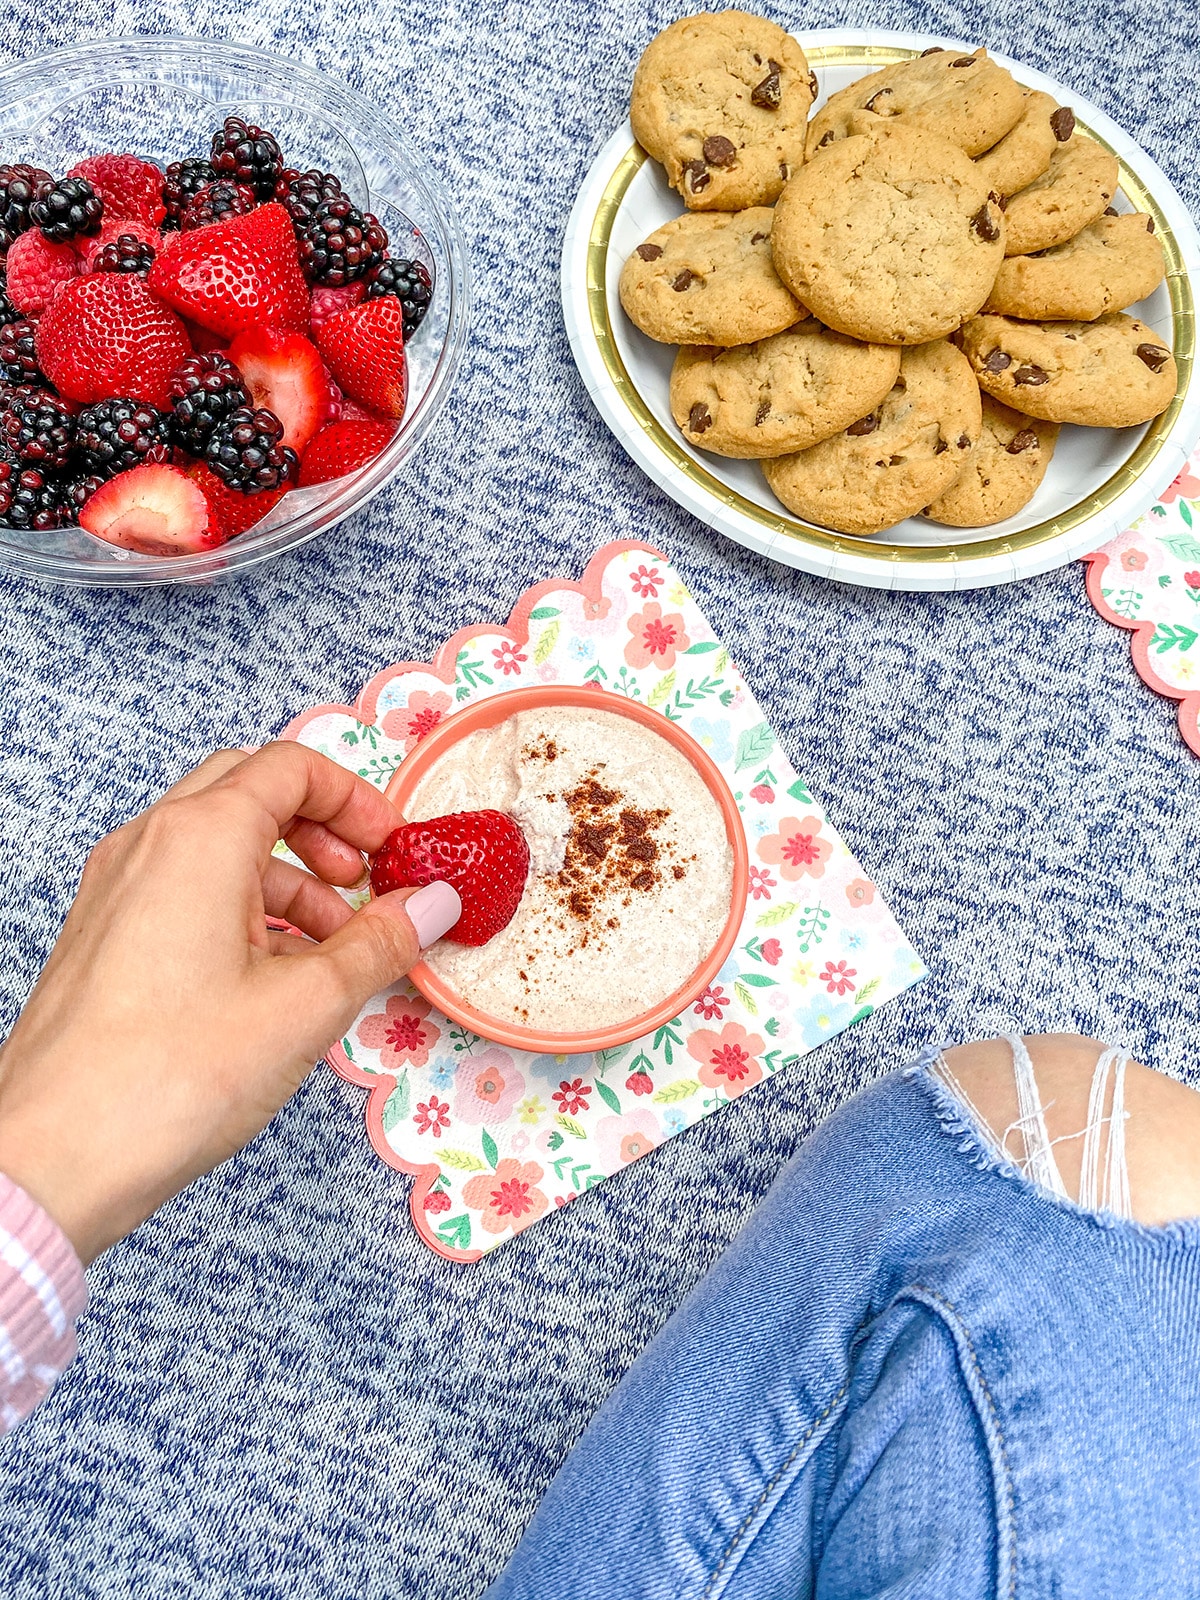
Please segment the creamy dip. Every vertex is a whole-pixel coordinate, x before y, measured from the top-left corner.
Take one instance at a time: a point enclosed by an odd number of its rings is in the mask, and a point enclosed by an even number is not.
[[[413,822],[462,810],[494,808],[513,816],[529,843],[532,867],[514,920],[486,945],[472,948],[441,940],[423,954],[427,965],[468,1004],[498,1019],[551,1032],[581,1032],[625,1022],[651,1008],[682,986],[713,949],[729,913],[733,862],[721,811],[696,769],[666,740],[625,716],[599,709],[552,707],[516,714],[490,729],[476,731],[446,750],[419,782],[404,810]]]

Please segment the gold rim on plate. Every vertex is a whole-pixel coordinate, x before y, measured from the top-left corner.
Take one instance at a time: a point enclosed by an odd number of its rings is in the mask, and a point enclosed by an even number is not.
[[[606,185],[592,221],[587,245],[587,295],[591,329],[610,379],[634,419],[676,469],[704,492],[772,533],[818,546],[831,553],[869,554],[892,562],[947,563],[1013,554],[1069,533],[1085,521],[1103,512],[1148,469],[1167,441],[1190,385],[1194,361],[1195,315],[1192,289],[1177,241],[1157,200],[1106,139],[1078,118],[1078,127],[1118,159],[1120,188],[1137,211],[1151,215],[1164,251],[1178,378],[1177,392],[1167,410],[1152,422],[1128,457],[1101,486],[1063,513],[1016,533],[949,545],[897,545],[875,537],[861,539],[832,531],[779,511],[774,513],[725,484],[696,461],[653,415],[628,372],[614,336],[608,309],[607,266],[612,228],[630,185],[649,156],[636,142],[620,162]],[[810,64],[820,66],[883,65],[917,56],[916,48],[868,45],[820,46],[805,52]]]

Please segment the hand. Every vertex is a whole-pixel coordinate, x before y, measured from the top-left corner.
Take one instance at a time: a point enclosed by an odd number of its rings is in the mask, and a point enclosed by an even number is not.
[[[330,885],[353,886],[366,880],[363,852],[374,852],[403,818],[376,788],[301,745],[277,742],[254,754],[219,751],[134,820],[100,841],[87,862],[76,899],[46,967],[0,1057],[0,1170],[28,1191],[61,1226],[85,1264],[199,1175],[230,1156],[265,1126],[372,994],[396,981],[461,914],[460,898],[446,883],[385,894],[354,914]],[[290,922],[317,943],[267,930],[267,916]],[[271,855],[281,837],[312,874]]]

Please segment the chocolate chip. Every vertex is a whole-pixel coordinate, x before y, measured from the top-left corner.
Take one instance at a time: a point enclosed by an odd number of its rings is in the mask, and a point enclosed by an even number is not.
[[[1118,211],[1114,207],[1110,206],[1105,209],[1103,214],[1107,216],[1115,216],[1119,215]]]
[[[751,95],[752,104],[763,109],[777,110],[781,102],[780,64],[772,59],[768,59],[769,74],[753,88]]]
[[[681,293],[687,290],[693,282],[698,281],[700,276],[685,268],[672,281],[673,290]]]
[[[768,238],[769,234],[762,232],[757,232],[752,235],[750,242],[753,245],[757,244]]]
[[[699,193],[710,184],[711,179],[703,160],[693,159],[683,164],[683,175],[692,193]]]
[[[1011,357],[1002,350],[996,349],[989,353],[984,362],[985,370],[994,373],[1002,372],[1011,365]]]
[[[970,447],[971,443],[969,436],[964,433],[960,435],[957,441],[957,448],[962,449],[966,449]]]
[[[771,407],[769,401],[762,401],[757,408],[755,418],[755,426],[759,426],[766,421],[770,414]]]
[[[884,86],[865,103],[864,109],[873,113],[881,115],[889,114],[880,110],[877,104],[884,96],[890,96],[894,94],[894,89]]]
[[[688,428],[690,432],[697,434],[702,433],[712,425],[712,418],[707,406],[700,402],[696,402],[690,409],[688,420]]]
[[[993,242],[999,239],[1000,231],[989,210],[989,206],[985,203],[972,218],[970,225],[973,231],[985,242]]]
[[[789,179],[789,168],[787,162],[779,162],[779,169],[781,176],[785,182]]]
[[[1038,366],[1032,364],[1017,369],[1013,374],[1013,384],[1019,386],[1041,386],[1049,381],[1049,375]]]
[[[934,54],[942,53],[942,47],[936,46],[931,46],[921,52],[921,57],[925,57]]]
[[[1153,234],[1155,231],[1155,223],[1153,217],[1147,217],[1147,229],[1148,233]]]
[[[1137,357],[1152,371],[1156,373],[1162,370],[1169,357],[1169,352],[1162,348],[1147,343],[1138,346],[1136,351]]]
[[[1059,107],[1050,116],[1050,124],[1057,140],[1064,143],[1071,138],[1075,125],[1075,119],[1073,111],[1066,107]]]
[[[808,81],[813,102],[818,97],[819,91],[819,86],[815,71],[809,71]]]
[[[879,424],[878,414],[873,413],[851,424],[845,431],[849,436],[865,436],[875,431]]]
[[[944,453],[949,447],[947,441],[939,437],[935,450],[935,456]]]
[[[952,68],[962,68],[974,65],[977,57],[971,56],[961,57],[956,59],[950,64]]]
[[[1006,447],[1007,453],[1015,455],[1019,454],[1030,448],[1038,448],[1038,437],[1036,431],[1027,428],[1019,431],[1012,439]]]
[[[989,200],[993,203],[997,205],[1002,212],[1006,210],[1007,204],[1007,197],[994,191],[989,191]]]
[[[660,258],[663,253],[663,248],[655,244],[647,242],[637,247],[637,253],[644,262],[651,262]]]
[[[835,135],[833,131],[829,129],[822,137],[818,143],[817,149],[823,148],[835,139]]]
[[[703,145],[704,160],[708,165],[722,169],[730,168],[737,163],[737,149],[727,137],[717,135],[705,138]]]

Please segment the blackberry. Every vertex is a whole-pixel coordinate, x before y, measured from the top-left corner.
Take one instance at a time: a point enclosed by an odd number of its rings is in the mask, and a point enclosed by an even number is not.
[[[35,344],[36,324],[27,318],[0,326],[0,376],[13,385],[33,384],[45,387],[48,383],[38,364]]]
[[[310,281],[337,287],[356,281],[381,262],[388,242],[387,232],[372,214],[360,212],[346,195],[321,202],[298,232],[299,262]]]
[[[60,501],[62,522],[68,524],[77,522],[78,514],[83,508],[89,498],[108,481],[102,474],[85,474],[60,481]]]
[[[54,183],[52,176],[44,170],[18,163],[0,165],[0,256],[4,255],[15,238],[33,225],[29,206]]]
[[[403,314],[403,335],[407,342],[425,317],[431,302],[433,286],[431,275],[422,263],[410,260],[390,259],[382,262],[369,273],[365,292],[368,299],[390,294],[400,300]]]
[[[177,229],[183,212],[197,192],[214,181],[216,174],[210,161],[202,158],[189,158],[167,165],[162,195],[167,214],[162,225],[164,230]]]
[[[132,234],[121,234],[117,238],[104,245],[93,260],[91,270],[146,275],[155,258],[154,248]]]
[[[341,197],[345,194],[340,180],[332,174],[323,174],[316,170],[301,173],[296,169],[284,169],[276,184],[274,197],[288,212],[299,234],[317,209],[323,202]]]
[[[218,179],[197,191],[182,213],[180,219],[180,228],[186,231],[209,225],[230,216],[244,215],[255,209],[258,203],[254,190],[249,186],[226,179]]]
[[[232,115],[226,119],[221,131],[212,136],[211,163],[217,176],[232,179],[253,189],[258,199],[265,201],[272,199],[284,164],[279,145],[271,133]]]
[[[183,362],[170,381],[169,392],[173,415],[173,428],[176,441],[183,449],[198,457],[203,455],[213,430],[233,413],[250,405],[250,398],[238,368],[219,352],[192,356]]]
[[[0,266],[0,326],[22,320],[23,314],[12,303],[8,298],[6,276],[2,266]]]
[[[99,232],[103,216],[103,202],[87,180],[80,178],[63,178],[44,190],[30,205],[30,216],[46,238],[54,242],[68,242],[75,237],[95,235]]]
[[[205,450],[205,461],[227,487],[247,494],[280,488],[295,481],[298,474],[298,459],[294,451],[282,445],[283,425],[274,413],[264,408],[252,410],[247,407],[236,410],[213,430]]]
[[[8,450],[21,464],[54,473],[66,465],[75,442],[77,421],[63,401],[44,391],[26,393],[18,391],[9,395],[0,418],[0,430]]]
[[[41,531],[57,528],[62,524],[63,512],[59,487],[42,472],[33,468],[21,468],[19,463],[0,459],[0,526]]]
[[[146,403],[132,398],[119,397],[99,402],[83,409],[77,419],[76,443],[83,475],[113,476],[117,473],[143,464],[169,462],[171,457],[171,419]]]

